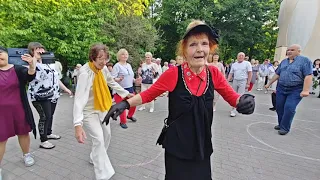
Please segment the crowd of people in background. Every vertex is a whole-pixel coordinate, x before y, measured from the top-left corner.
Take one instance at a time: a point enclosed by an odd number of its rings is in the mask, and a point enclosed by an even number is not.
[[[164,96],[175,88],[174,84],[185,84],[197,82],[191,79],[195,76],[206,78],[203,74],[193,74],[188,66],[192,63],[191,57],[186,58],[180,55],[170,61],[165,61],[160,58],[155,58],[151,52],[146,52],[136,72],[129,62],[129,52],[125,49],[120,49],[115,56],[117,61],[114,65],[110,60],[108,48],[102,44],[94,44],[89,51],[89,62],[83,65],[78,64],[73,68],[67,70],[66,76],[70,79],[72,86],[71,90],[63,82],[63,69],[59,61],[52,65],[42,63],[40,54],[46,51],[44,46],[38,42],[31,42],[28,46],[29,53],[20,57],[29,64],[29,68],[8,64],[7,49],[0,46],[0,85],[1,89],[0,114],[0,163],[3,156],[8,138],[17,135],[23,154],[25,166],[32,166],[35,162],[29,151],[30,143],[29,132],[33,132],[35,137],[37,133],[35,122],[28,101],[28,97],[40,117],[38,127],[40,138],[40,148],[51,149],[56,146],[48,140],[59,140],[61,136],[54,134],[52,128],[56,106],[62,90],[68,93],[72,98],[75,93],[74,106],[74,125],[76,137],[79,143],[84,143],[86,136],[85,129],[89,134],[92,140],[92,150],[90,156],[90,163],[94,164],[94,169],[97,179],[108,179],[115,173],[107,154],[111,136],[110,129],[110,123],[106,126],[101,123],[106,121],[105,116],[114,103],[120,104],[140,92],[144,92],[142,97],[135,104],[142,104],[138,110],[143,111],[147,106],[150,113],[155,111],[154,101],[160,96]],[[208,86],[215,89],[212,97],[206,94],[202,95],[212,98],[212,112],[216,111],[217,103],[221,92],[224,99],[228,96],[223,88],[227,88],[231,93],[231,87],[224,82],[232,83],[234,98],[227,100],[232,106],[230,116],[235,117],[238,110],[234,103],[235,99],[247,93],[251,93],[254,88],[259,91],[271,92],[271,99],[272,105],[269,109],[278,113],[278,124],[274,129],[279,130],[280,136],[289,133],[296,107],[302,98],[307,96],[306,92],[313,94],[319,93],[318,98],[320,98],[320,92],[315,92],[320,80],[320,59],[316,59],[312,65],[312,70],[301,62],[309,64],[309,59],[300,55],[300,45],[293,45],[287,50],[288,58],[281,62],[277,61],[251,59],[242,52],[238,53],[237,58],[230,63],[226,63],[221,60],[218,53],[211,52],[203,66],[209,67],[210,73],[220,73],[214,80],[225,84],[212,84],[208,82]],[[120,112],[120,128],[128,129],[127,121],[138,122],[135,117],[136,105],[131,105],[125,110]],[[300,70],[285,69],[296,57],[300,62],[294,64]],[[310,92],[303,86],[304,78],[312,76],[312,83],[308,84]],[[177,76],[177,82],[173,82],[171,90],[165,83],[171,82],[170,73],[173,77]],[[301,97],[296,100],[288,101],[292,96]],[[175,74],[179,70],[186,71],[185,74]],[[12,103],[8,106],[3,104],[4,100]],[[166,154],[166,158],[173,160],[171,154]],[[287,76],[297,76],[295,80]],[[28,84],[27,92],[23,87]],[[197,96],[198,91],[191,92]],[[164,80],[163,73],[166,77],[168,82]],[[142,87],[138,92],[137,86]],[[172,174],[175,178],[178,174]]]

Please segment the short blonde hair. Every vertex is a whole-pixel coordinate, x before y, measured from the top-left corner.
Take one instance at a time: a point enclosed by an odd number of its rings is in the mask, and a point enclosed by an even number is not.
[[[152,57],[153,57],[152,53],[151,52],[147,52],[146,51],[145,56],[149,56],[148,55]]]
[[[119,61],[121,55],[125,53],[129,54],[127,53],[129,52],[125,49],[124,48],[120,49],[117,53],[117,60]]]

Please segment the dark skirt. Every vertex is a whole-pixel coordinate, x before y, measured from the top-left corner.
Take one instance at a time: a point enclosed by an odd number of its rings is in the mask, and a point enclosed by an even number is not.
[[[178,158],[172,155],[167,152],[165,152],[165,167],[166,171],[165,180],[212,180],[211,173],[211,168],[210,157],[208,157],[203,160],[187,160]]]

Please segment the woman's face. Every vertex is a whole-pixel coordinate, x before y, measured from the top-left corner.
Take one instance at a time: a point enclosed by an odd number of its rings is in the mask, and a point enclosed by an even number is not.
[[[192,67],[199,68],[204,66],[207,61],[210,50],[209,41],[207,35],[205,35],[198,37],[194,36],[190,36],[187,41],[186,54],[186,60],[189,64]]]
[[[320,60],[316,60],[315,65],[318,65],[319,67],[320,61]]]
[[[213,57],[213,61],[218,61],[219,59],[219,55],[214,55]]]
[[[33,53],[34,53],[34,57],[37,59],[41,59],[41,54],[45,52],[44,48],[36,48]]]
[[[176,59],[176,63],[180,65],[183,64],[183,58],[181,57],[179,57]]]
[[[150,64],[152,59],[152,56],[150,55],[146,55],[145,57],[147,65],[148,64]]]
[[[7,52],[0,50],[0,67],[4,67],[4,66],[8,65],[8,56]]]
[[[108,61],[108,58],[107,53],[102,50],[101,50],[98,55],[97,57],[93,62],[94,66],[98,69],[100,70],[103,69]]]
[[[258,59],[257,61],[256,59],[255,64],[258,65],[259,63]]]
[[[124,52],[120,55],[120,59],[118,60],[125,62],[127,61],[129,56],[128,53],[129,52]]]

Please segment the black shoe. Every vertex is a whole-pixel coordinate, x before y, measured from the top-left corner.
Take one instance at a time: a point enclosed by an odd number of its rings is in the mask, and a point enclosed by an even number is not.
[[[132,117],[127,117],[127,119],[129,119],[134,122],[138,121],[137,120],[136,118]]]
[[[285,135],[289,132],[284,130],[283,130],[279,130],[278,133],[280,135]]]
[[[319,96],[316,98],[320,98],[320,94]]]
[[[125,124],[120,123],[120,125],[123,129],[127,129],[129,127]]]
[[[270,108],[269,109],[269,110],[274,111],[276,111],[276,108],[274,107]]]
[[[278,125],[273,128],[276,130],[280,130],[280,126]]]

